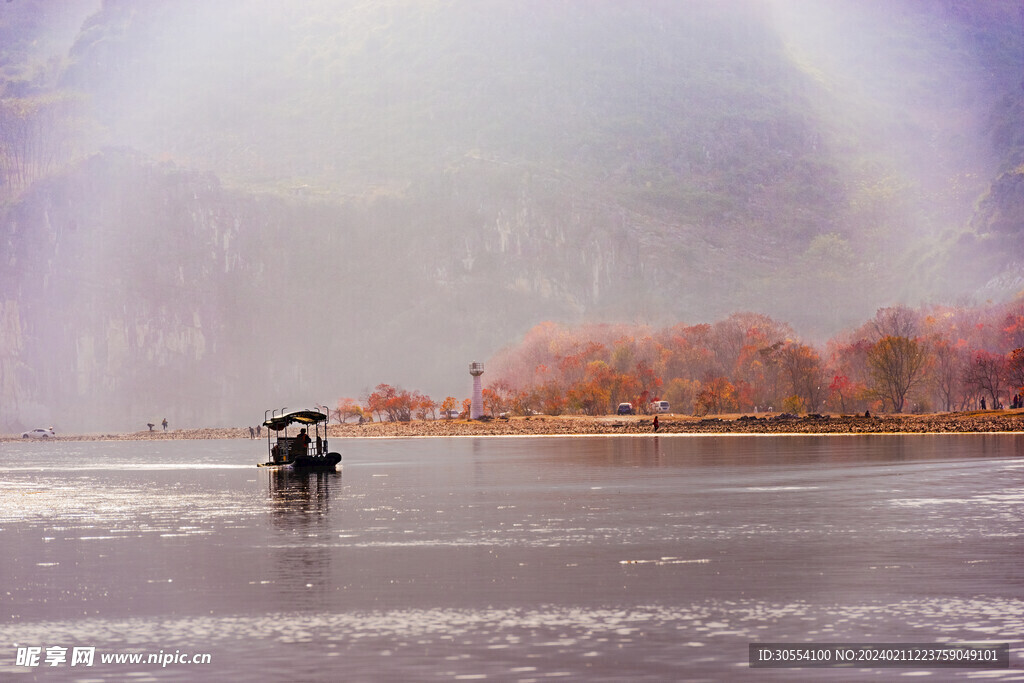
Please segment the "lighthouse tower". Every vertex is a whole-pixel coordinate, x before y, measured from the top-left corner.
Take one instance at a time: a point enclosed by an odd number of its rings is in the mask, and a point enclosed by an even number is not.
[[[470,373],[473,377],[473,391],[470,410],[470,418],[475,420],[480,418],[483,414],[482,382],[481,377],[484,371],[484,364],[479,362],[472,362],[470,365]]]

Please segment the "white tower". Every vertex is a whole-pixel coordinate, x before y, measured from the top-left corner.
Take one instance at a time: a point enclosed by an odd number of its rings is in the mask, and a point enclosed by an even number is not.
[[[480,418],[483,414],[482,382],[481,377],[484,371],[484,364],[480,362],[470,362],[470,373],[473,377],[473,391],[470,412],[470,418],[475,420]]]

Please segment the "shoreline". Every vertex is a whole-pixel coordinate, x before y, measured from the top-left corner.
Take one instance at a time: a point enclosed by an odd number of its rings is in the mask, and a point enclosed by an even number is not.
[[[502,418],[479,421],[459,420],[434,420],[399,423],[330,424],[327,439],[350,438],[483,437],[661,435],[852,435],[879,434],[945,434],[966,433],[1005,434],[1024,433],[1024,410],[993,410],[918,415],[884,414],[869,417],[845,415],[792,416],[784,414],[765,417],[739,414],[700,418],[673,414],[659,415],[659,430],[653,431],[653,416],[539,416]],[[55,441],[185,440],[194,439],[250,439],[248,426],[228,428],[203,428],[162,431],[57,435]],[[29,441],[15,434],[0,435],[0,442]],[[259,438],[266,439],[265,430]]]

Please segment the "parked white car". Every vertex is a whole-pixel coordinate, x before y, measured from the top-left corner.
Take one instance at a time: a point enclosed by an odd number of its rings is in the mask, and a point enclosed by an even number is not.
[[[668,413],[670,410],[670,405],[668,401],[661,400],[663,401],[655,401],[650,403],[650,411],[652,414],[663,413]]]
[[[38,428],[22,433],[22,438],[45,438],[54,437],[55,434],[52,428],[42,429],[44,428]]]

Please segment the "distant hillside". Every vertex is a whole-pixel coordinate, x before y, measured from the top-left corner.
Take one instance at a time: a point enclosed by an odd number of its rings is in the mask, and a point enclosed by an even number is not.
[[[265,404],[283,395],[328,402],[385,380],[434,393],[463,394],[466,362],[485,357],[541,320],[617,320],[658,324],[716,319],[736,310],[760,310],[818,338],[865,318],[881,305],[972,296],[1007,299],[1023,287],[1019,240],[1022,210],[1022,21],[1019,2],[916,2],[509,2],[466,0],[433,3],[237,0],[166,0],[74,2],[61,14],[41,0],[0,4],[0,74],[0,237],[7,246],[0,332],[0,396],[9,415],[74,413],[79,426],[142,419],[156,410],[178,411],[179,420],[245,421],[255,407],[235,404],[240,395]],[[72,16],[88,17],[74,36],[66,24]]]
[[[604,198],[609,215],[626,212],[625,227],[633,239],[722,278],[757,306],[792,299],[789,282],[821,279],[842,290],[854,281],[869,300],[941,295],[943,256],[967,222],[990,177],[1021,152],[1019,118],[1020,15],[1017,3],[840,3],[823,9],[819,3],[529,2],[370,3],[166,2],[110,3],[83,28],[62,83],[92,93],[111,141],[218,174],[234,184],[341,198],[382,192],[402,199],[431,191],[437,177],[479,160],[527,174],[557,177],[565,192]],[[486,192],[506,192],[507,173],[475,169]],[[722,270],[693,235],[737,258],[736,268]],[[702,291],[689,307],[704,307]],[[876,289],[863,292],[864,274]]]

